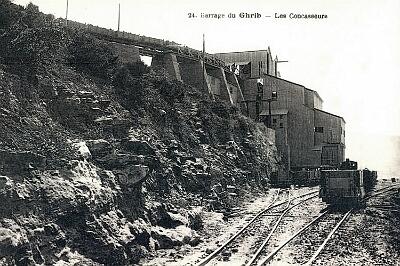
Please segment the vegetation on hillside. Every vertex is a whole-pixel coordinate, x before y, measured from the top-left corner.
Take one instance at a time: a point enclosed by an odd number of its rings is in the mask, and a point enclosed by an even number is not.
[[[279,167],[279,157],[266,129],[240,114],[239,110],[223,102],[213,102],[204,91],[170,79],[163,71],[155,71],[141,62],[122,64],[115,53],[107,43],[83,31],[66,28],[62,22],[49,15],[42,14],[33,3],[21,8],[7,0],[0,0],[0,201],[7,203],[0,207],[0,237],[0,263],[23,265],[34,263],[54,264],[58,261],[79,261],[84,264],[102,264],[124,265],[136,262],[154,248],[165,248],[183,243],[152,229],[156,225],[169,228],[182,224],[200,226],[199,217],[190,213],[190,206],[198,205],[207,210],[229,211],[243,190],[238,188],[268,188],[270,174]],[[186,222],[175,218],[178,214],[194,218]]]

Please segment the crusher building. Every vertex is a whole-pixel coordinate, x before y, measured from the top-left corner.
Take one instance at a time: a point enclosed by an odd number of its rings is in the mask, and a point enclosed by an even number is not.
[[[279,175],[288,175],[289,169],[293,172],[301,170],[314,170],[324,165],[337,166],[345,159],[345,120],[341,117],[323,110],[323,101],[317,92],[301,85],[281,78],[277,68],[278,58],[273,59],[270,49],[264,50],[215,54],[234,70],[238,74],[246,108],[242,112],[257,121],[265,123],[269,127],[275,129],[277,147],[286,165],[287,172]]]

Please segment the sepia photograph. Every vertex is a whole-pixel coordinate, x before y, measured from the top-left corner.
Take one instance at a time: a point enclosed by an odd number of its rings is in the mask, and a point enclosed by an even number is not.
[[[51,265],[64,266],[93,265],[195,266],[326,265],[400,265],[400,1],[396,0],[248,0],[195,1],[191,0],[0,0],[0,266]]]

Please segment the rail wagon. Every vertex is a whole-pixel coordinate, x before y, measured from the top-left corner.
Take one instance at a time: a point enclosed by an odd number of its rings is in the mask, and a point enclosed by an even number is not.
[[[303,186],[311,186],[318,185],[320,180],[320,174],[321,170],[319,168],[315,169],[303,169],[296,171],[291,171],[291,173],[293,184]]]
[[[363,171],[364,187],[366,191],[367,192],[371,191],[374,186],[376,185],[377,181],[377,173],[376,171],[372,171],[366,168],[362,170]]]
[[[359,170],[321,170],[320,189],[320,196],[324,202],[334,205],[356,205],[360,204],[365,196],[364,184],[363,175],[363,171]]]
[[[271,184],[275,187],[288,187],[293,184],[291,177],[291,176],[288,171],[287,171],[280,169],[279,171],[275,172],[272,173],[270,178]]]

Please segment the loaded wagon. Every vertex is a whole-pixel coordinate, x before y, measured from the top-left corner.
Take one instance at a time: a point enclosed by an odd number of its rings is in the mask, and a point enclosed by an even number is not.
[[[324,202],[334,205],[356,205],[360,204],[365,196],[364,184],[363,177],[363,171],[359,170],[321,170],[320,189],[320,196]]]

